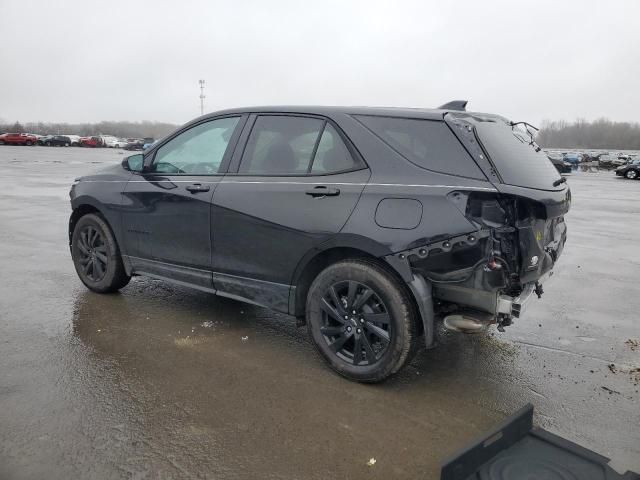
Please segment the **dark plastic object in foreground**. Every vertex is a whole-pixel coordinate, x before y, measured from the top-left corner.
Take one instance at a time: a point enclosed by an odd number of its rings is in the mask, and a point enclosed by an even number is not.
[[[507,419],[492,432],[475,443],[452,457],[443,465],[440,480],[515,480],[520,479],[535,480],[640,480],[640,475],[630,472],[621,475],[608,466],[609,459],[571,442],[550,433],[543,429],[533,427],[533,405],[527,405]]]

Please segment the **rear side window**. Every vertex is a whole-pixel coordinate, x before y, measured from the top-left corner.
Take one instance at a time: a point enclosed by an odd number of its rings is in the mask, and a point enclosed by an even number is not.
[[[483,173],[445,123],[441,121],[373,116],[356,116],[358,120],[394,150],[412,163],[422,168],[441,173],[485,180],[486,178]]]
[[[280,115],[263,115],[257,117],[248,140],[239,169],[240,173],[256,175],[308,175],[333,173],[353,169],[358,166],[335,129],[326,121],[315,118]]]

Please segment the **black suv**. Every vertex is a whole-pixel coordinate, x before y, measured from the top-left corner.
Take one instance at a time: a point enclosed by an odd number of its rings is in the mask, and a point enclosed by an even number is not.
[[[615,171],[616,175],[620,176],[624,176],[625,178],[632,179],[640,179],[640,159],[630,161],[625,165],[617,167]]]
[[[72,142],[70,138],[66,136],[58,135],[51,135],[43,137],[38,140],[38,144],[46,146],[64,146],[68,147],[71,146]]]
[[[147,275],[294,315],[300,324],[306,323],[317,348],[334,370],[355,381],[376,382],[399,370],[416,350],[422,335],[428,348],[435,346],[436,317],[452,330],[478,331],[495,322],[500,330],[519,316],[532,293],[542,294],[541,281],[550,273],[567,239],[563,216],[570,207],[570,189],[525,128],[500,116],[465,112],[465,102],[453,102],[437,109],[310,107],[268,107],[227,110],[197,118],[145,151],[127,158],[121,164],[76,180],[71,190],[70,247],[77,274],[87,287],[98,292],[113,292],[125,286],[132,275]]]

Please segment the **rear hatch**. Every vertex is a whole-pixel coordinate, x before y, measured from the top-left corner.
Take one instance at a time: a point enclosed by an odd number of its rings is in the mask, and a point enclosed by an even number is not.
[[[557,171],[546,155],[534,141],[533,136],[528,131],[500,116],[457,112],[450,112],[445,115],[445,120],[485,174],[500,193],[498,201],[506,211],[513,210],[507,222],[517,230],[520,276],[522,283],[535,280],[551,269],[561,252],[566,239],[566,229],[563,218],[570,208],[571,194],[565,180]],[[478,198],[475,210],[483,210],[483,203],[493,200]],[[507,204],[515,205],[512,209]]]

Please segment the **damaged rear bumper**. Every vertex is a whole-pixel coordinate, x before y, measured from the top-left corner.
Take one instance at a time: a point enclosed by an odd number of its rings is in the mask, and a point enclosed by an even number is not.
[[[508,195],[474,198],[473,194],[463,200],[465,215],[479,228],[463,235],[442,238],[384,257],[405,278],[420,306],[424,290],[429,292],[428,301],[420,308],[426,332],[433,336],[432,318],[445,316],[453,312],[463,312],[496,324],[501,328],[511,324],[512,319],[523,316],[534,294],[541,295],[543,283],[548,279],[563,249],[568,234],[563,215],[568,209],[568,201],[564,208],[551,209],[525,198]],[[433,304],[434,315],[425,317],[424,309]],[[419,285],[423,281],[428,285],[426,289]]]

